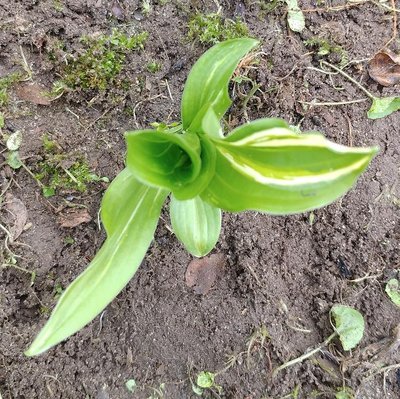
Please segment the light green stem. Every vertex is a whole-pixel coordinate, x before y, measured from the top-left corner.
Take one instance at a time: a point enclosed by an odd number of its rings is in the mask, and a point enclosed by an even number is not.
[[[348,74],[341,69],[325,61],[322,61],[323,64],[333,69],[346,78],[355,85],[361,90],[372,100],[374,100],[376,97],[358,82]]]
[[[273,375],[274,377],[282,370],[288,367],[292,366],[305,360],[317,353],[323,348],[329,344],[331,340],[337,336],[337,332],[336,331],[330,335],[321,345],[314,349],[310,351],[305,353],[299,357],[298,357],[283,364],[274,370]]]

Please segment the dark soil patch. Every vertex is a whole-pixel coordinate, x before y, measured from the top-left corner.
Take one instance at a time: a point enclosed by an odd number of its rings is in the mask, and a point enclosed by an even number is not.
[[[260,86],[259,99],[249,99],[247,111],[249,117],[280,116],[306,130],[320,130],[337,143],[380,146],[381,151],[353,190],[341,200],[315,213],[313,225],[308,214],[288,217],[275,217],[254,213],[225,215],[222,235],[215,251],[228,256],[224,274],[209,293],[201,297],[185,285],[185,271],[191,259],[167,228],[169,223],[166,212],[160,221],[155,240],[136,276],[104,312],[78,334],[38,358],[25,358],[23,353],[56,303],[56,287],[64,287],[82,271],[105,239],[96,222],[104,183],[93,183],[86,194],[64,193],[46,200],[34,180],[22,169],[15,173],[2,163],[0,176],[2,187],[26,204],[30,226],[11,249],[19,256],[17,265],[37,272],[33,286],[29,274],[10,267],[2,268],[0,290],[0,393],[4,399],[63,398],[148,398],[165,383],[164,398],[181,399],[195,397],[188,377],[201,370],[222,371],[231,355],[237,361],[218,375],[216,382],[224,388],[221,394],[206,392],[204,396],[236,399],[281,398],[300,386],[299,398],[334,398],[336,387],[351,386],[359,399],[400,398],[400,389],[395,370],[366,379],[376,363],[390,365],[400,362],[398,351],[385,352],[400,321],[400,312],[385,295],[383,285],[400,267],[399,169],[400,161],[400,113],[373,122],[365,117],[368,103],[331,107],[315,107],[305,112],[297,100],[341,101],[362,98],[362,93],[338,76],[330,77],[307,68],[318,65],[318,57],[302,42],[313,37],[323,37],[343,47],[352,61],[372,57],[391,36],[391,13],[371,2],[334,12],[325,10],[306,13],[307,29],[299,35],[287,31],[284,5],[264,15],[258,2],[220,1],[224,15],[234,19],[239,9],[253,36],[261,39],[263,55],[254,77]],[[214,1],[174,1],[155,5],[147,18],[140,14],[139,2],[120,1],[126,13],[123,22],[112,17],[112,0],[21,0],[14,2],[0,0],[0,77],[21,68],[21,48],[33,73],[33,80],[50,89],[62,65],[49,60],[47,48],[57,38],[70,54],[80,50],[79,38],[84,34],[109,33],[112,27],[150,32],[145,51],[130,54],[121,76],[132,82],[128,88],[115,87],[101,93],[68,93],[47,107],[19,101],[12,91],[9,105],[5,110],[6,132],[23,131],[22,157],[32,171],[43,155],[42,138],[45,133],[57,141],[65,153],[73,150],[85,155],[96,174],[113,178],[123,167],[124,150],[123,131],[148,126],[152,121],[173,121],[179,118],[179,101],[188,70],[205,48],[186,41],[188,17],[196,8],[204,12],[217,11]],[[366,333],[359,348],[343,355],[339,344],[328,349],[341,363],[341,371],[325,352],[325,360],[337,372],[333,373],[311,361],[287,369],[271,380],[271,369],[317,345],[331,333],[328,312],[335,302],[355,306],[366,318]],[[87,207],[93,221],[71,229],[60,228],[57,222],[59,208],[67,201]],[[349,70],[372,91],[384,95],[394,94],[398,88],[382,88],[369,79],[363,62]],[[232,124],[244,121],[240,98],[236,99],[230,115]],[[248,341],[264,325],[270,336],[261,348],[259,341]],[[162,70],[152,75],[145,67],[153,59],[162,64]],[[133,377],[140,387],[133,395],[126,389],[125,382]],[[303,9],[322,7],[307,1],[300,3]],[[349,281],[368,275],[377,276],[357,283]],[[327,58],[334,63],[339,61],[335,53]]]

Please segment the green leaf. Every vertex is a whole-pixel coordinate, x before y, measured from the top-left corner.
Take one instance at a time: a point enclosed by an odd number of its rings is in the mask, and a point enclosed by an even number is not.
[[[303,13],[299,7],[298,4],[297,0],[286,0],[286,2],[288,6],[288,16],[287,16],[289,28],[293,31],[296,32],[301,32],[304,30],[305,26],[305,18]]]
[[[201,195],[204,200],[221,209],[231,211],[257,210],[273,214],[290,214],[308,211],[331,203],[350,189],[377,151],[377,148],[350,148],[332,143],[319,134],[298,134],[287,128],[285,122],[266,119],[253,122],[236,129],[226,139],[220,140],[213,139],[217,149],[217,158],[214,176],[207,188]]]
[[[7,153],[6,163],[11,167],[11,168],[16,170],[22,167],[22,163],[18,151],[11,151]]]
[[[197,195],[196,190],[197,185],[192,186],[192,191],[188,192],[183,188],[197,179],[202,168],[201,157],[201,142],[196,134],[188,133],[184,134],[161,132],[151,130],[126,132],[127,152],[127,166],[138,179],[147,184],[152,186],[164,188],[174,192],[177,196],[190,198]],[[186,195],[182,193],[185,191]]]
[[[202,371],[198,374],[196,383],[199,387],[204,388],[210,388],[214,386],[215,374],[207,371]]]
[[[363,317],[360,312],[355,309],[348,306],[342,305],[334,305],[331,310],[331,316],[333,316],[335,326],[335,330],[338,334],[344,350],[347,351],[353,348],[358,345],[362,338],[364,333],[364,321]]]
[[[203,392],[203,389],[199,387],[194,384],[192,384],[192,391],[198,396],[202,396]]]
[[[354,399],[354,393],[352,389],[348,387],[343,387],[345,388],[340,388],[336,394],[335,395],[335,399]]]
[[[43,196],[47,198],[51,197],[55,195],[55,189],[53,187],[45,186],[43,187],[42,188],[42,192]]]
[[[177,191],[176,189],[173,191],[176,198],[180,200],[190,199],[193,198],[205,190],[209,183],[213,177],[215,172],[216,154],[216,150],[215,145],[208,137],[203,135],[200,140],[201,150],[200,156],[201,160],[201,168],[197,178],[191,182],[183,185]]]
[[[134,379],[130,379],[126,381],[125,385],[128,391],[132,393],[136,390],[137,386],[136,381]]]
[[[257,40],[248,38],[242,38],[224,41],[214,46],[201,56],[192,69],[186,82],[182,98],[181,111],[184,131],[188,129],[200,111],[207,103],[213,107],[218,119],[221,119],[231,104],[228,92],[228,87],[229,81],[239,62],[247,53],[259,43]]]
[[[399,281],[395,278],[391,279],[390,279],[386,285],[385,290],[389,297],[396,306],[400,307],[400,294]]]
[[[369,119],[377,119],[382,118],[389,115],[398,110],[400,110],[400,97],[382,97],[384,98],[374,97],[373,102],[371,107],[368,111],[367,115]]]
[[[47,350],[76,332],[96,317],[118,294],[135,274],[152,240],[156,228],[162,205],[168,193],[166,190],[152,188],[141,183],[126,169],[117,176],[108,189],[104,197],[102,205],[102,217],[108,236],[102,247],[85,271],[73,281],[63,293],[49,320],[25,354],[29,356],[37,355]]]
[[[211,137],[218,138],[224,138],[223,133],[220,122],[211,104],[207,103],[203,107],[197,114],[195,118],[188,129],[188,131],[195,133],[200,133]]]
[[[127,160],[127,166],[138,179],[149,185],[168,189],[173,192],[177,199],[183,200],[195,197],[205,189],[214,174],[216,155],[215,145],[205,136],[200,140],[198,135],[190,132],[183,134],[152,131],[139,131],[137,132],[127,132],[126,137],[128,149]]]
[[[7,140],[6,145],[8,150],[11,151],[17,151],[21,145],[22,141],[22,135],[21,131],[17,131],[13,133],[12,133]]]
[[[197,257],[205,256],[213,249],[219,238],[221,227],[221,213],[220,209],[214,207],[205,202],[198,196],[190,200],[180,201],[171,195],[170,210],[171,221],[174,232],[178,238],[185,247],[188,252]]]

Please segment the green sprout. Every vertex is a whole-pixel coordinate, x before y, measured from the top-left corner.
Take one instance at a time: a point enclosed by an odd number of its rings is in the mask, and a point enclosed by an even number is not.
[[[195,394],[199,396],[201,396],[202,395],[204,390],[207,389],[216,389],[220,394],[222,391],[222,387],[216,384],[215,381],[217,374],[209,371],[202,371],[197,375],[196,384],[192,384],[192,389]]]
[[[282,119],[260,119],[240,126],[230,132],[224,132],[221,120],[231,105],[228,89],[230,81],[241,59],[260,43],[255,39],[244,38],[225,41],[209,49],[194,65],[184,87],[181,108],[181,123],[169,129],[166,124],[161,130],[152,129],[126,132],[127,147],[126,166],[114,180],[104,195],[101,207],[101,218],[108,237],[88,267],[63,293],[49,320],[26,352],[28,356],[40,354],[75,333],[96,317],[118,294],[135,274],[153,239],[163,205],[168,196],[172,226],[177,237],[192,255],[200,257],[210,252],[217,242],[221,228],[221,211],[239,212],[253,210],[275,215],[286,215],[310,211],[333,202],[349,190],[377,152],[377,147],[353,148],[332,143],[319,133],[297,133]]]
[[[344,67],[349,61],[348,52],[340,46],[331,42],[326,39],[315,37],[304,41],[305,46],[312,48],[316,48],[318,55],[322,57],[332,54],[336,54],[340,59],[339,64],[340,67]]]
[[[88,183],[103,181],[108,182],[107,178],[99,176],[92,172],[86,160],[81,156],[74,156],[70,154],[63,154],[59,153],[59,147],[57,142],[49,139],[47,136],[43,136],[43,147],[45,151],[43,160],[36,165],[36,169],[35,178],[43,184],[42,190],[44,197],[50,197],[56,194],[57,191],[69,191],[86,192]]]
[[[332,328],[333,326],[334,331],[323,343],[316,348],[309,351],[299,357],[289,361],[281,365],[275,369],[273,375],[276,376],[281,371],[286,368],[302,362],[316,354],[324,348],[335,338],[339,338],[344,350],[348,351],[356,347],[360,342],[362,340],[365,328],[365,324],[364,319],[361,313],[352,307],[344,305],[334,305],[331,309],[330,313]]]
[[[219,14],[212,13],[207,15],[203,14],[195,14],[189,22],[189,29],[188,36],[190,40],[197,40],[204,44],[216,44],[226,40],[248,36],[248,29],[246,24],[239,20],[233,20],[224,18]]]
[[[153,60],[147,64],[147,70],[151,73],[155,73],[161,70],[162,66],[161,63],[159,63]]]
[[[21,73],[17,72],[15,72],[0,78],[0,107],[3,107],[7,105],[9,100],[8,90],[16,83],[20,81],[22,77]]]

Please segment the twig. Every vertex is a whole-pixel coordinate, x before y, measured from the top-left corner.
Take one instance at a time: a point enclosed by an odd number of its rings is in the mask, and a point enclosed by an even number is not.
[[[106,109],[101,115],[92,122],[85,128],[84,133],[86,133],[89,129],[95,125],[95,123],[101,119],[113,109],[113,107],[109,107],[111,108]]]
[[[326,71],[322,69],[314,67],[306,67],[306,69],[311,70],[322,73],[328,75],[337,75],[337,72],[332,72]]]
[[[317,353],[323,348],[329,344],[332,340],[334,338],[338,335],[336,331],[330,335],[321,345],[314,349],[294,359],[283,364],[274,370],[273,374],[274,378],[279,372],[288,367],[292,366],[305,360]]]
[[[396,3],[395,5],[395,0],[391,0],[391,4],[393,15],[393,26],[392,35],[390,39],[384,46],[385,47],[387,47],[390,43],[396,39],[397,35],[397,13],[395,9]]]
[[[352,147],[353,145],[353,129],[351,121],[348,115],[346,113],[345,115],[348,125],[348,136],[349,146]]]
[[[169,86],[168,81],[166,78],[164,81],[170,98],[173,103],[174,101],[174,100]]]
[[[383,275],[381,274],[383,273],[379,273],[379,274],[372,275],[368,275],[368,274],[363,277],[357,278],[358,279],[349,280],[349,282],[355,283],[359,283],[363,281],[371,279],[375,279]]]
[[[21,161],[21,164],[22,166],[25,170],[36,182],[41,189],[45,188],[44,187],[44,186],[35,176],[29,168]]]
[[[344,101],[336,102],[318,102],[314,101],[314,100],[310,102],[302,101],[298,101],[299,103],[313,106],[337,106],[351,104],[355,103],[359,103],[367,101],[369,99],[357,99],[355,100]]]
[[[32,75],[33,75],[25,56],[21,44],[20,47],[20,51],[23,62],[23,65],[22,65],[24,69],[27,74],[27,79],[26,77],[25,81],[32,80]]]
[[[358,1],[343,5],[335,6],[330,7],[330,6],[323,8],[302,9],[301,11],[304,13],[313,12],[332,12],[345,10],[359,5],[363,5],[369,2],[369,0],[364,0],[362,1]]]
[[[323,64],[331,68],[336,71],[340,74],[346,78],[355,85],[361,90],[372,100],[374,100],[376,97],[364,87],[357,81],[348,74],[341,69],[325,61],[321,61],[322,63]]]

